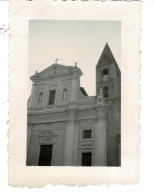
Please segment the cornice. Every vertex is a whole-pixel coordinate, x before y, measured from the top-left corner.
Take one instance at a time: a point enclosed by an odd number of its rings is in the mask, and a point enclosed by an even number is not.
[[[67,108],[57,108],[55,109],[51,108],[53,109],[49,109],[43,110],[41,107],[41,111],[31,111],[33,110],[29,111],[28,110],[28,115],[36,115],[49,114],[65,112],[74,111],[81,111],[95,109],[97,110],[102,109],[105,107],[109,107],[108,106],[107,104],[103,104],[101,105],[91,105],[85,106],[71,107],[67,106]]]

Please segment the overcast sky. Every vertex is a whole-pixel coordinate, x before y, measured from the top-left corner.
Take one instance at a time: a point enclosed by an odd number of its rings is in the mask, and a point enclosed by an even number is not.
[[[121,23],[118,21],[64,21],[42,20],[31,20],[29,23],[29,76],[31,76],[37,71],[39,72],[43,70],[54,63],[56,58],[59,59],[58,63],[63,65],[74,66],[76,61],[79,68],[80,68],[84,75],[81,76],[81,86],[83,86],[89,95],[95,95],[95,76],[95,68],[101,54],[106,43],[108,43],[113,54],[120,68],[121,41]]]

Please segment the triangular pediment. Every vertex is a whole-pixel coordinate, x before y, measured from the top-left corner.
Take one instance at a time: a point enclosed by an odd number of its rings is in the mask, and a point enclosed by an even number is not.
[[[38,78],[43,78],[57,75],[61,75],[71,73],[73,71],[81,70],[79,68],[74,66],[75,67],[71,66],[68,66],[57,64],[56,63],[50,66],[44,70],[38,73],[34,74],[31,78],[31,79]]]

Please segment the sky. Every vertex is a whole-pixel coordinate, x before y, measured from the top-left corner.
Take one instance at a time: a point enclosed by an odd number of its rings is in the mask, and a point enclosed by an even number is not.
[[[88,94],[91,96],[95,95],[96,87],[96,75],[95,68],[106,43],[107,42],[120,68],[121,48],[121,25],[120,21],[67,21],[45,20],[30,20],[29,23],[29,77],[35,74],[36,70],[39,72],[52,65],[58,57],[58,63],[64,65],[70,66],[74,66],[76,61],[78,66],[84,74],[81,77],[80,83],[82,87],[84,87]]]

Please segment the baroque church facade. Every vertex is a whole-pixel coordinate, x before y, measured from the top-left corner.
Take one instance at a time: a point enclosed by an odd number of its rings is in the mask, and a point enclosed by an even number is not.
[[[56,63],[50,66],[46,69],[40,72],[35,74],[30,78],[33,83],[31,95],[28,101],[27,118],[27,156],[26,165],[29,166],[121,166],[121,142],[120,144],[121,132],[121,73],[114,57],[110,49],[107,43],[96,66],[96,96],[88,96],[84,88],[80,86],[80,78],[83,72],[76,66],[69,66],[61,65]]]

